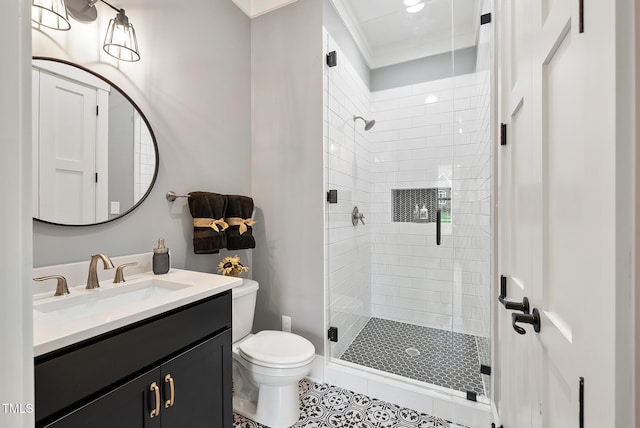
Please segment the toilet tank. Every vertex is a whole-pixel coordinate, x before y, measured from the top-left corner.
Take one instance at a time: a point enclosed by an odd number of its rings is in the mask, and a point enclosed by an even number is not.
[[[254,317],[257,293],[259,285],[256,281],[248,279],[243,279],[243,284],[232,288],[232,341],[234,343],[251,333]]]

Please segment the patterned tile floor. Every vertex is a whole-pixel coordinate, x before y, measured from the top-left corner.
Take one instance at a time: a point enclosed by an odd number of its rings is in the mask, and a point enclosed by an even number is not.
[[[479,395],[486,395],[480,368],[478,345],[475,336],[419,326],[377,318],[371,318],[340,359],[364,366],[376,369],[432,384],[464,392],[470,391]],[[482,343],[483,353],[488,353],[488,341]]]
[[[409,409],[340,388],[324,384],[318,384],[305,379],[299,383],[300,401],[300,420],[292,427],[301,428],[406,428],[466,428],[451,422]],[[264,428],[265,426],[250,420],[240,415],[234,414],[233,428]]]

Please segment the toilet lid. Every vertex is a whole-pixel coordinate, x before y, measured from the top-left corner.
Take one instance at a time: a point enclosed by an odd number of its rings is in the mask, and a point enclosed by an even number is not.
[[[313,358],[315,354],[315,349],[312,343],[300,336],[287,332],[266,330],[258,333],[241,343],[239,347],[240,354],[247,360],[254,363],[274,366],[289,365],[297,365]]]

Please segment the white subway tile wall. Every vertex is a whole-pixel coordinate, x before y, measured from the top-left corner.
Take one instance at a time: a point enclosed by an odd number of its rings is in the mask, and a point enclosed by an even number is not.
[[[490,251],[491,234],[490,211],[491,159],[489,109],[489,74],[485,72],[465,75],[372,93],[372,113],[378,123],[371,132],[373,177],[371,232],[372,236],[372,316],[385,318],[485,337],[489,337]],[[392,189],[416,189],[433,187],[452,187],[452,223],[443,225],[442,246],[435,246],[435,224],[392,223]]]
[[[331,325],[339,327],[341,341],[332,348],[332,356],[340,356],[370,316],[489,337],[491,238],[491,169],[490,74],[486,71],[370,93],[329,35],[327,39],[328,49],[338,51],[338,66],[326,70],[326,94],[327,183],[329,189],[338,189],[339,204],[328,205],[329,291],[331,299]],[[393,223],[392,189],[451,188],[451,223],[443,223],[442,245],[435,246],[435,223]],[[355,204],[365,215],[366,226],[351,225],[351,211]],[[354,114],[377,120],[375,126],[365,133],[361,120],[354,125],[352,118]]]

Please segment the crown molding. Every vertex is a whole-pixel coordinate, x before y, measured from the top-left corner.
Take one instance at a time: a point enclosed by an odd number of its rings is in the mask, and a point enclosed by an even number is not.
[[[293,3],[298,0],[232,0],[248,17],[252,19]]]

